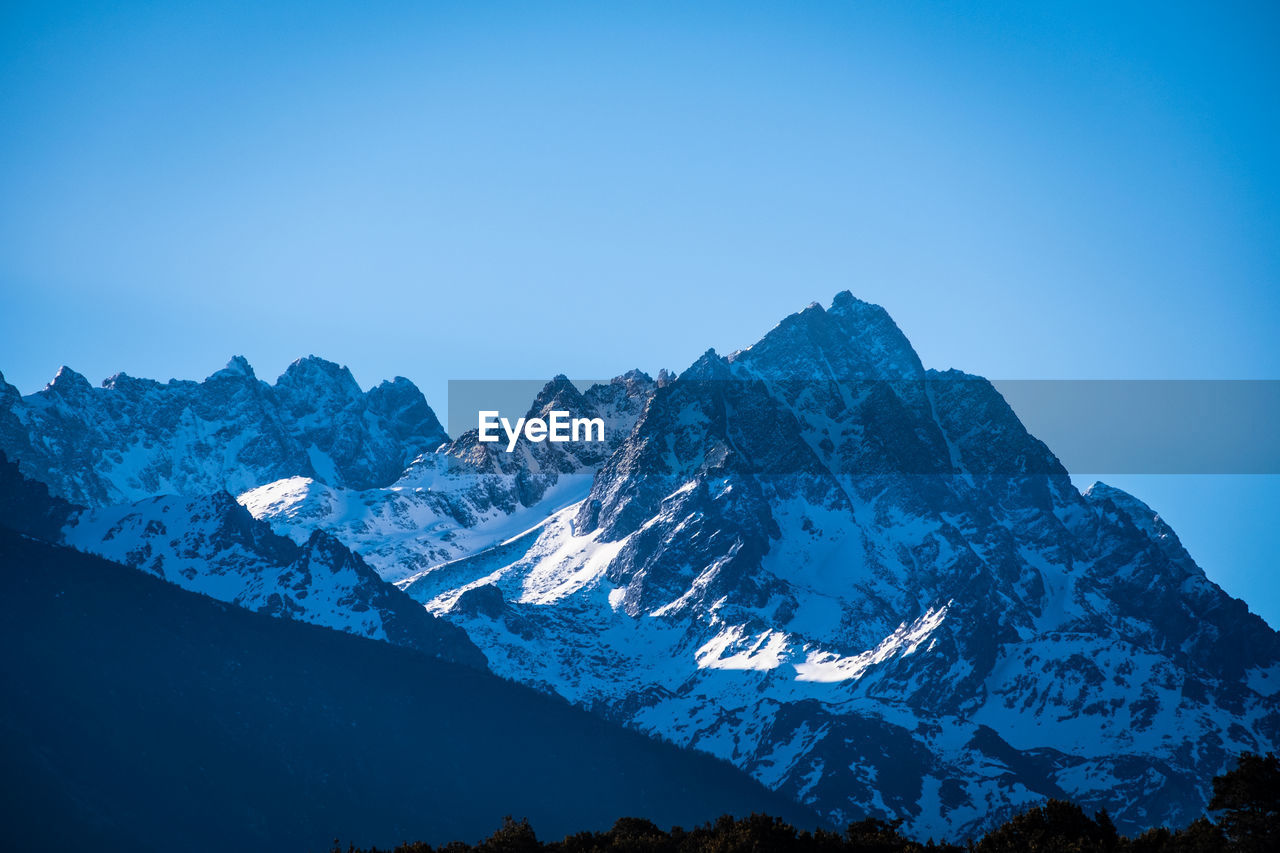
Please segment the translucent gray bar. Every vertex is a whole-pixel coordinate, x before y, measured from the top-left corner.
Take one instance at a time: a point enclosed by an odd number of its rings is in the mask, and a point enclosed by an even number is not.
[[[1160,474],[1280,474],[1280,380],[998,380],[992,382],[1031,433],[1048,445],[1070,472]]]
[[[930,379],[884,380],[815,378],[680,380],[656,391],[661,395],[682,395],[693,401],[720,396],[742,400],[767,396],[778,401],[778,411],[813,420],[802,404],[805,399],[875,399],[870,390],[891,390],[906,410],[923,419],[932,418],[929,408],[943,405],[942,401],[982,401],[966,416],[983,422],[969,423],[979,437],[1006,402],[1030,434],[1044,443],[1069,472],[1100,474],[1280,474],[1280,380],[988,380],[953,374],[931,374]],[[548,383],[544,380],[450,380],[447,427],[454,438],[476,428],[479,410],[496,410],[513,420],[526,414]],[[1035,473],[1011,457],[1008,469],[1000,467],[998,448],[1006,445],[994,440],[983,474],[995,475]],[[825,460],[833,472],[847,474],[864,474],[862,455],[836,453]],[[936,474],[939,470],[905,455],[901,473]],[[579,392],[611,380],[571,380]],[[763,455],[758,473],[796,474],[796,470],[773,470]],[[855,421],[862,416],[853,406],[835,415]]]

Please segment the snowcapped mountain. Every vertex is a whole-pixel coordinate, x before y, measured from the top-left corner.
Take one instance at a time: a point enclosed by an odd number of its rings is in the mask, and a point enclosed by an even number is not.
[[[662,738],[724,757],[838,822],[869,813],[901,818],[919,835],[964,836],[1046,796],[1065,796],[1111,812],[1122,829],[1186,822],[1204,809],[1208,780],[1239,750],[1273,748],[1280,736],[1280,640],[1261,620],[1209,582],[1152,509],[1102,484],[1081,495],[1049,449],[1029,434],[989,382],[963,373],[927,371],[885,311],[841,293],[829,309],[813,306],[785,320],[755,346],[724,359],[711,351],[676,379],[655,390],[628,436],[597,471],[590,492],[578,504],[548,501],[549,519],[477,553],[426,569],[400,582],[409,594],[466,628],[499,673],[540,687]]]
[[[214,533],[229,498],[199,496],[227,487],[254,516],[305,551],[318,533],[331,535],[432,613],[464,628],[497,673],[556,694],[664,740],[719,756],[837,823],[867,815],[902,818],[916,835],[963,837],[1049,795],[1109,810],[1122,831],[1187,822],[1204,810],[1211,779],[1236,752],[1280,747],[1280,635],[1209,581],[1154,510],[1103,483],[1080,494],[1050,449],[1030,435],[990,382],[957,371],[928,371],[885,310],[843,294],[785,319],[757,344],[724,358],[711,350],[677,377],[634,374],[581,391],[560,376],[547,385],[529,410],[565,409],[609,418],[605,448],[522,444],[509,454],[468,434],[440,446],[417,405],[374,405],[357,392],[323,394],[325,371],[306,370],[274,387],[241,379],[242,394],[268,396],[278,445],[267,440],[266,418],[242,417],[213,433],[174,428],[139,432],[138,424],[187,423],[155,383],[132,404],[66,379],[25,400],[0,386],[0,445],[63,494],[102,497],[67,529],[93,549],[145,568],[163,554],[162,570],[212,588],[231,573],[253,607],[277,590],[282,565]],[[141,550],[156,506],[198,522],[201,569],[183,561],[184,525]],[[337,440],[335,423],[357,408],[390,445]],[[105,424],[88,446],[117,448],[97,457],[72,450],[68,436]],[[102,506],[165,491],[188,496],[124,507]],[[139,439],[108,440],[126,426]],[[258,412],[243,401],[222,410]]]
[[[44,390],[24,398],[0,376],[0,447],[20,463],[23,473],[46,483],[55,494],[82,505],[101,506],[162,494],[208,494],[224,489],[234,493],[289,476],[306,476],[331,485],[358,488],[387,485],[398,478],[410,460],[447,442],[447,436],[419,389],[399,376],[364,393],[346,368],[313,356],[294,361],[274,386],[257,379],[247,361],[240,356],[202,382],[172,380],[167,383],[116,374],[97,388],[66,366]]]

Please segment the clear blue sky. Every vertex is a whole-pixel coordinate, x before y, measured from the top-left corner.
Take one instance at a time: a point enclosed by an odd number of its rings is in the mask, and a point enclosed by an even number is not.
[[[784,315],[845,288],[890,310],[930,367],[956,367],[999,378],[1280,378],[1280,13],[1275,4],[645,3],[316,3],[6,3],[0,13],[0,370],[25,393],[40,388],[64,362],[97,381],[111,373],[201,378],[241,352],[270,380],[297,356],[312,352],[349,365],[365,386],[398,373],[413,378],[440,407],[447,378],[614,374],[631,367],[682,369],[709,345],[726,352],[751,343]],[[1280,494],[1275,478],[1160,478],[1133,489],[1169,517],[1210,575],[1280,625],[1280,585],[1271,537]]]

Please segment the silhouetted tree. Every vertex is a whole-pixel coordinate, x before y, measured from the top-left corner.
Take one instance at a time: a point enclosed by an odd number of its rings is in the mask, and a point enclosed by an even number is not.
[[[1218,822],[1234,849],[1243,853],[1273,853],[1280,850],[1280,760],[1272,752],[1263,756],[1244,752],[1235,768],[1213,780],[1213,796],[1209,805],[1210,810],[1223,812]]]
[[[975,847],[977,853],[1027,853],[1032,850],[1047,853],[1079,853],[1083,851],[1115,851],[1119,845],[1119,837],[1111,820],[1103,811],[1091,819],[1077,804],[1051,798],[1042,806],[1033,808],[1014,817],[982,838]]]
[[[481,853],[536,853],[543,848],[538,841],[533,829],[526,818],[516,821],[509,815],[504,818],[503,826],[475,849]]]
[[[869,818],[848,824],[845,833],[846,849],[859,851],[859,853],[898,853],[905,850],[923,850],[921,846],[912,842],[900,835],[899,830],[903,822],[901,819],[891,821]]]
[[[1219,824],[1203,816],[1182,829],[1154,828],[1131,840],[1121,837],[1105,809],[1090,817],[1078,804],[1052,799],[1011,818],[968,847],[969,853],[1280,853],[1280,763],[1274,755],[1243,754],[1234,770],[1214,779],[1211,810],[1222,813]],[[800,831],[782,819],[759,813],[738,820],[726,814],[714,822],[687,830],[676,827],[668,832],[643,818],[622,818],[607,832],[581,832],[554,843],[540,844],[527,820],[516,821],[508,816],[495,835],[475,846],[454,842],[435,851],[426,844],[400,845],[394,853],[530,853],[544,849],[560,853],[963,853],[963,849],[949,844],[921,843],[900,835],[901,820],[866,819],[849,824],[843,834],[823,829]],[[377,853],[376,849],[362,852],[350,848],[348,853]],[[332,853],[343,853],[336,842]]]

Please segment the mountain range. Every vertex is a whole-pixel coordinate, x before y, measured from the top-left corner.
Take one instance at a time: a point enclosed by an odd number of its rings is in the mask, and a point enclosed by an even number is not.
[[[726,814],[769,811],[811,827],[818,818],[722,762],[650,740],[476,667],[408,648],[224,604],[141,571],[50,542],[48,520],[66,510],[44,488],[0,464],[0,560],[6,589],[0,600],[0,691],[0,744],[5,784],[0,806],[7,850],[327,850],[334,839],[387,848],[409,837],[438,844],[486,837],[509,812],[526,816],[552,834],[606,828],[637,810],[670,824],[696,825]]]
[[[710,350],[678,376],[629,374],[584,388],[557,376],[530,402],[530,414],[559,409],[608,420],[607,446],[523,445],[511,455],[468,432],[450,439],[417,388],[402,378],[363,392],[346,369],[313,357],[298,361],[270,386],[238,358],[202,383],[111,377],[98,389],[65,367],[42,392],[24,397],[0,378],[0,448],[65,503],[41,521],[50,539],[250,610],[408,647],[564,698],[610,723],[731,762],[777,793],[836,824],[867,816],[901,819],[915,836],[971,837],[1027,804],[1058,796],[1108,811],[1122,832],[1186,823],[1204,812],[1210,781],[1240,750],[1273,751],[1280,742],[1280,634],[1209,580],[1158,513],[1135,497],[1101,483],[1080,492],[1051,450],[1030,434],[988,380],[956,371],[927,370],[885,310],[843,293],[786,318],[754,345],[724,357]]]

